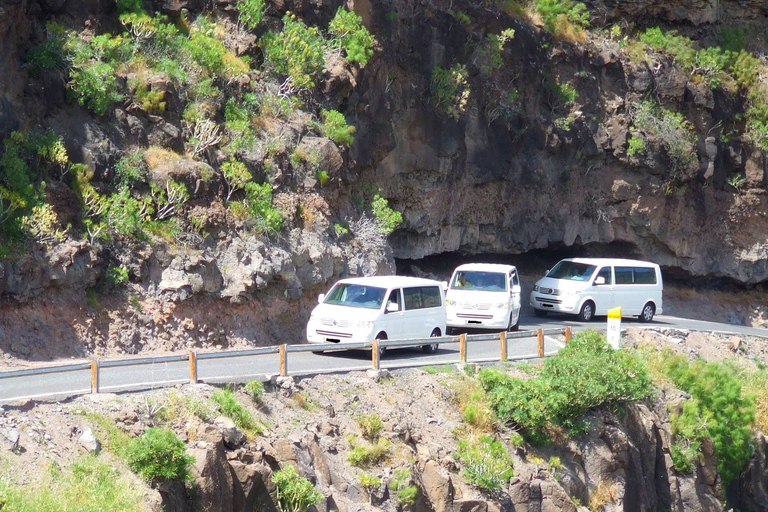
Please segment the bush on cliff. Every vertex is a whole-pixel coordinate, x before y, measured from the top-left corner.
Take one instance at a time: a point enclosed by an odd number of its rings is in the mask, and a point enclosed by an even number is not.
[[[487,393],[489,403],[501,420],[510,422],[520,428],[522,433],[529,441],[541,443],[549,440],[554,427],[564,428],[573,433],[578,431],[578,419],[592,407],[644,398],[652,392],[651,379],[643,363],[632,352],[612,350],[602,335],[593,330],[577,334],[570,344],[553,357],[547,360],[537,376],[526,380],[511,377],[498,370],[486,369],[480,372],[479,378]]]
[[[730,363],[714,363],[701,360],[692,363],[684,356],[665,351],[657,355],[664,375],[677,387],[691,395],[690,401],[683,404],[680,411],[672,414],[671,421],[675,437],[672,454],[676,469],[686,472],[693,469],[693,461],[700,456],[700,441],[707,437],[712,439],[718,464],[718,470],[725,487],[741,470],[753,452],[751,443],[752,429],[755,419],[755,401],[752,395],[744,392],[740,370]]]
[[[132,470],[147,481],[151,481],[159,479],[184,481],[192,477],[188,467],[195,459],[187,454],[185,444],[172,431],[160,428],[154,427],[147,430],[141,437],[131,440],[126,449],[126,459]]]

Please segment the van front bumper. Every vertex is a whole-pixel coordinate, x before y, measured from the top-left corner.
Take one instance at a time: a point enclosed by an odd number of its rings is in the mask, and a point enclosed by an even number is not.
[[[333,327],[319,324],[310,323],[307,327],[306,332],[306,336],[308,343],[319,344],[325,344],[336,343],[340,344],[369,342],[373,339],[374,333],[368,329],[333,328]]]
[[[446,318],[446,326],[449,328],[464,328],[497,329],[504,330],[507,328],[509,319],[509,309],[485,310],[485,311],[457,309],[447,309]]]
[[[578,313],[578,296],[562,296],[542,295],[535,292],[532,292],[530,296],[529,303],[531,307],[537,310],[567,313]]]

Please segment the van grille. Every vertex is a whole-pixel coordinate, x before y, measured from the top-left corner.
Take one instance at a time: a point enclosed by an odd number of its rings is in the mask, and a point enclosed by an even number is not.
[[[543,303],[559,304],[563,302],[562,301],[558,299],[554,299],[536,296],[535,299],[536,300]]]
[[[460,303],[459,305],[461,309],[474,310],[491,310],[491,303],[472,303],[468,302],[466,303]]]
[[[340,327],[349,327],[352,323],[348,320],[343,319],[325,318],[321,318],[320,323],[325,326]]]
[[[343,333],[335,332],[320,330],[316,330],[316,334],[323,336],[329,336],[339,338],[350,338],[352,335],[348,333]]]
[[[458,313],[456,316],[460,318],[481,319],[492,319],[494,315],[484,315],[470,314],[466,314]]]

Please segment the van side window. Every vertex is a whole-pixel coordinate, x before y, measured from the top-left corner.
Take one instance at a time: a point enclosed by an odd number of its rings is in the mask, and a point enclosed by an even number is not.
[[[400,305],[400,298],[399,289],[394,289],[396,290],[392,290],[388,298],[387,303],[387,307],[390,303],[398,305],[398,311],[402,311],[402,307]]]
[[[651,267],[615,267],[616,279],[616,284],[657,284],[657,278],[655,268]]]
[[[634,275],[635,283],[640,284],[656,284],[657,280],[655,268],[640,267],[636,267],[634,270]]]
[[[616,284],[633,284],[633,267],[615,267],[614,269],[616,277]]]
[[[613,285],[611,271],[611,267],[603,267],[598,273],[596,277],[603,277],[605,280],[605,284],[608,285]]]
[[[407,310],[411,310],[437,307],[441,307],[441,296],[439,287],[433,286],[406,288],[403,289],[405,308]]]

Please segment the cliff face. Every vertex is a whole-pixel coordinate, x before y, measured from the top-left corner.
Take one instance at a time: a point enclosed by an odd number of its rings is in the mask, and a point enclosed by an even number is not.
[[[108,0],[88,2],[9,0],[0,3],[0,137],[8,155],[14,129],[28,137],[51,132],[60,137],[70,163],[48,163],[22,143],[38,194],[56,215],[48,227],[66,235],[6,229],[0,260],[1,333],[15,338],[17,355],[46,359],[46,338],[64,339],[68,355],[109,349],[139,352],[146,342],[160,340],[165,348],[249,342],[273,331],[266,310],[298,340],[312,296],[340,276],[394,272],[394,258],[416,259],[445,253],[513,255],[536,249],[622,243],[626,253],[693,275],[726,277],[750,285],[768,280],[765,157],[748,133],[745,113],[754,101],[731,79],[719,82],[638,38],[642,28],[660,24],[678,28],[707,48],[724,26],[759,32],[764,6],[758,2],[589,2],[591,30],[553,36],[544,20],[515,2],[351,1],[343,5],[357,13],[376,41],[367,64],[350,63],[342,49],[327,47],[313,87],[299,93],[265,57],[263,34],[280,32],[287,11],[326,33],[341,1],[269,1],[258,28],[245,30],[231,1],[144,2],[141,9],[189,32],[216,40],[227,58],[243,67],[237,75],[213,76],[206,91],[197,80],[209,72],[197,66],[186,82],[170,71],[131,61],[113,64],[117,98],[96,115],[92,104],[78,105],[70,70],[63,62],[40,70],[34,53],[56,34],[44,23],[55,22],[84,45],[105,32],[140,45],[148,37],[118,22],[120,6]],[[121,233],[109,219],[96,232],[96,203],[86,204],[82,187],[110,200],[118,196],[123,162],[137,155],[142,174],[122,201],[145,201],[155,210],[139,235]],[[269,207],[280,214],[282,225],[272,232],[242,212],[258,200],[228,186],[222,170],[233,158],[245,166],[253,184],[269,183]],[[684,155],[672,155],[666,133],[638,127],[637,111],[650,105],[651,114],[677,120]],[[321,125],[327,110],[337,110],[355,130],[353,143],[334,141]],[[382,196],[404,217],[388,238],[373,203]],[[183,184],[190,198],[168,211],[167,184]],[[115,296],[107,281],[115,267],[127,273],[128,283]],[[233,125],[229,101],[246,110],[247,129]],[[457,88],[436,85],[435,70],[454,72]],[[201,150],[201,128],[212,125],[221,138]],[[49,316],[21,303],[42,299],[57,306]],[[231,142],[245,130],[253,136],[234,149]],[[173,222],[159,222],[161,207]],[[202,111],[211,125],[193,120]],[[10,187],[5,166],[1,186]],[[19,330],[31,321],[33,332]]]

